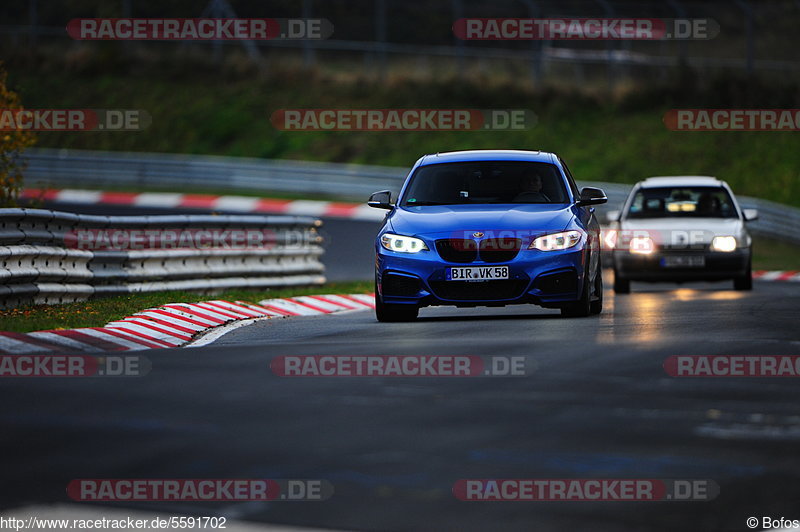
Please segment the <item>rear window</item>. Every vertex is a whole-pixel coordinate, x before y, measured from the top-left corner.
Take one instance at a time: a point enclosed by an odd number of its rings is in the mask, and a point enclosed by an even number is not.
[[[681,218],[686,217],[737,218],[738,214],[731,197],[727,190],[721,187],[665,187],[661,188],[641,188],[635,195],[627,214],[627,218]]]
[[[422,166],[416,170],[401,202],[401,206],[414,206],[460,204],[504,204],[508,203],[525,204],[567,203],[569,200],[563,176],[555,165],[547,163],[508,161],[480,161],[476,162],[447,163]]]

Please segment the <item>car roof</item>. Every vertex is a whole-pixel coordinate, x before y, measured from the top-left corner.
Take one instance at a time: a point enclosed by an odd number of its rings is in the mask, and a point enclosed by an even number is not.
[[[707,176],[659,176],[657,177],[651,177],[639,182],[639,186],[643,188],[665,187],[682,186],[722,186],[724,182],[716,178]]]
[[[522,161],[552,163],[556,160],[556,156],[551,152],[520,150],[465,150],[424,155],[419,162],[419,166],[453,162],[464,162],[494,160]]]

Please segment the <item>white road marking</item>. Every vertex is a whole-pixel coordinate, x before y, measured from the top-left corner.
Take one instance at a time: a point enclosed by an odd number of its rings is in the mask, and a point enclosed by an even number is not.
[[[62,202],[95,204],[100,202],[103,192],[101,191],[78,190],[68,189],[63,189],[58,192],[58,201]]]
[[[157,207],[177,207],[183,201],[183,194],[173,193],[141,193],[134,198],[134,205],[138,206]]]
[[[260,317],[254,318],[240,320],[213,328],[198,338],[181,347],[188,348],[201,347],[210,344],[230,332],[244,326],[274,318],[268,317]]]

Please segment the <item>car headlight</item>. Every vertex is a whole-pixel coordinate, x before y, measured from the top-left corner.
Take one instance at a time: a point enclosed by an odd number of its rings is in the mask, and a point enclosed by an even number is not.
[[[393,234],[389,233],[384,233],[381,237],[381,243],[384,248],[390,251],[405,253],[416,253],[429,250],[424,241],[418,238]]]
[[[540,251],[551,251],[568,249],[574,246],[580,242],[582,235],[581,231],[573,230],[550,234],[539,237],[533,240],[528,249],[536,249]]]
[[[711,250],[715,251],[724,252],[731,252],[736,250],[737,246],[737,242],[735,237],[731,236],[717,236],[713,238],[711,245]]]
[[[640,254],[647,255],[652,254],[655,250],[655,242],[648,236],[634,236],[629,243],[629,252],[635,254]]]

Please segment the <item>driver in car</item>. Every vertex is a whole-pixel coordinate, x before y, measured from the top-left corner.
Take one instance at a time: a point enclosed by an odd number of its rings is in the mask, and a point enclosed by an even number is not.
[[[539,173],[531,169],[524,171],[519,180],[520,192],[514,197],[513,202],[518,203],[537,203],[550,202],[550,199],[542,191],[542,179]]]

